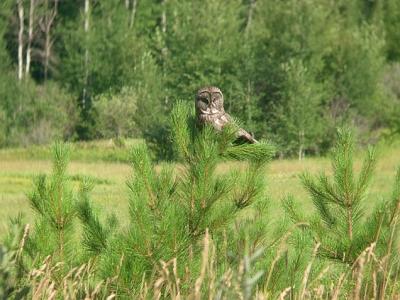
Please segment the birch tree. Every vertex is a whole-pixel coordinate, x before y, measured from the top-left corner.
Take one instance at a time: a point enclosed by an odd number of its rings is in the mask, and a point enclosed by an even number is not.
[[[50,63],[52,58],[51,56],[52,52],[51,53],[54,40],[51,35],[51,30],[54,24],[54,21],[57,15],[58,5],[58,0],[54,0],[52,7],[51,8],[49,4],[49,0],[44,0],[44,13],[42,17],[39,22],[40,29],[44,34],[44,42],[42,56],[43,56],[44,78],[46,81],[48,78],[49,68],[51,67]]]
[[[82,99],[82,107],[84,110],[86,106],[88,82],[89,72],[88,67],[89,63],[89,59],[88,38],[89,30],[90,22],[89,24],[90,12],[90,2],[89,0],[85,0],[84,11],[84,30],[86,42],[85,48],[84,61],[84,73],[85,71],[84,78],[84,83]]]
[[[24,29],[24,13],[23,0],[19,0],[17,1],[18,9],[19,28],[18,35],[18,80],[22,80],[23,76],[23,43],[24,43],[23,39]]]
[[[136,14],[137,4],[137,0],[132,0],[132,4],[130,18],[130,24],[129,22],[130,26],[128,27],[132,28],[134,24]]]
[[[28,41],[26,53],[26,59],[25,74],[28,75],[30,71],[32,46],[33,37],[34,29],[34,15],[36,3],[35,0],[30,0],[29,20],[28,31]]]

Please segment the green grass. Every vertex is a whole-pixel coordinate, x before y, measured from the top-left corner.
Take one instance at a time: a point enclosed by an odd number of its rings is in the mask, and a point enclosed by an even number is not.
[[[79,142],[71,144],[71,159],[76,161],[95,162],[99,161],[120,162],[128,162],[129,158],[127,150],[133,145],[144,142],[139,139],[130,139],[124,140],[122,145],[114,140],[110,139],[111,140],[102,140],[87,142]],[[44,146],[33,146],[22,148],[12,148],[0,149],[0,160],[51,160],[51,151],[49,146]]]
[[[92,195],[95,204],[103,211],[107,213],[113,211],[123,219],[127,217],[127,197],[125,181],[131,175],[130,166],[126,163],[130,147],[117,147],[105,142],[99,143],[80,143],[72,145],[71,162],[69,169],[70,178],[77,183],[82,176],[90,176],[95,185]],[[9,217],[15,216],[22,211],[30,223],[34,220],[26,196],[32,188],[32,181],[35,175],[42,173],[49,173],[51,168],[50,153],[48,147],[41,146],[21,149],[14,149],[0,150],[0,237],[5,233]],[[282,215],[281,200],[286,194],[293,194],[306,212],[313,208],[297,176],[304,171],[308,171],[314,174],[321,172],[330,172],[330,163],[328,158],[307,158],[302,161],[294,160],[275,160],[268,167],[265,174],[270,198],[270,217],[279,219]],[[390,193],[396,169],[400,164],[400,143],[389,145],[379,146],[379,159],[372,185],[368,197],[371,207]],[[219,166],[219,171],[223,172],[233,167],[241,167],[236,163],[224,163]],[[360,166],[363,156],[359,154],[356,164],[356,169]],[[139,141],[132,141],[131,144]]]

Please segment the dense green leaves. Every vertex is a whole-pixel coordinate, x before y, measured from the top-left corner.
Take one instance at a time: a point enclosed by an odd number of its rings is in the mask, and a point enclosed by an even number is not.
[[[279,155],[294,155],[302,159],[305,155],[325,153],[333,144],[335,127],[349,123],[363,134],[365,140],[382,132],[381,128],[389,128],[394,133],[398,132],[398,111],[399,95],[393,89],[399,57],[399,4],[394,0],[371,4],[361,0],[327,2],[323,0],[301,1],[282,1],[274,0],[240,1],[206,0],[201,2],[172,0],[164,1],[73,1],[66,3],[57,1],[34,1],[33,19],[29,16],[31,1],[23,1],[24,17],[22,43],[18,41],[19,31],[18,6],[15,1],[2,1],[0,16],[0,66],[1,70],[0,99],[0,146],[49,142],[52,138],[75,139],[92,139],[102,137],[144,137],[149,143],[149,147],[159,159],[170,159],[173,155],[167,146],[169,125],[166,117],[177,99],[191,99],[198,88],[204,85],[217,85],[224,93],[227,111],[241,120],[245,128],[254,133],[257,138],[268,138],[280,146]],[[19,60],[18,49],[22,46],[23,80],[16,79]],[[27,45],[31,46],[30,71],[26,73],[28,56]],[[28,27],[32,20],[32,36]],[[126,97],[126,90],[132,97]]]

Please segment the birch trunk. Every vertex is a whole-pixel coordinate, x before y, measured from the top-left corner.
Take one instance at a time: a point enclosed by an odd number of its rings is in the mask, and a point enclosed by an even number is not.
[[[166,10],[166,6],[167,0],[162,0],[161,4],[163,8],[162,10],[161,23],[161,28],[163,33],[166,33],[167,27],[167,21]]]
[[[33,30],[34,18],[35,0],[31,0],[30,3],[29,21],[28,34],[28,41],[26,53],[26,63],[25,74],[28,75],[30,71],[31,57],[31,46],[33,38]]]
[[[256,0],[251,0],[249,6],[247,18],[245,29],[245,35],[247,36],[250,29],[251,23],[252,23],[253,15],[256,4]]]
[[[300,130],[299,133],[299,143],[298,156],[300,162],[304,157],[304,130]]]
[[[82,108],[85,109],[86,105],[87,92],[88,78],[89,72],[88,68],[89,62],[89,52],[87,43],[88,41],[89,25],[90,27],[89,18],[90,4],[89,0],[85,0],[84,11],[84,17],[85,15],[84,24],[84,28],[86,43],[85,47],[84,66],[84,73],[85,71],[84,80],[84,85],[82,99]]]
[[[24,15],[23,0],[18,0],[17,5],[18,3],[18,12],[19,22],[18,43],[18,80],[22,80],[23,76],[23,42],[24,22]]]
[[[134,24],[136,12],[137,2],[137,0],[133,0],[132,4],[132,8],[131,12],[130,21],[129,27],[132,28]]]

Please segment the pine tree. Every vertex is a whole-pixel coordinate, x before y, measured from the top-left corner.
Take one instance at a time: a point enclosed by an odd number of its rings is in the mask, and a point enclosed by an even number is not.
[[[398,173],[395,182],[393,194],[390,200],[381,203],[371,213],[367,215],[368,197],[368,190],[376,163],[376,154],[373,148],[369,148],[358,176],[355,173],[353,168],[354,144],[352,133],[346,129],[338,130],[338,139],[332,155],[332,162],[333,174],[331,179],[326,175],[313,176],[307,173],[302,174],[301,179],[304,186],[312,199],[316,212],[308,218],[299,214],[300,209],[295,207],[292,198],[288,198],[284,203],[285,210],[294,222],[305,222],[309,224],[303,229],[310,234],[315,241],[321,244],[319,254],[323,257],[353,265],[361,253],[372,244],[376,242],[376,252],[382,256],[387,254],[387,246],[390,242],[392,235],[397,236],[398,228],[394,221],[399,217],[399,196],[400,178]]]
[[[51,176],[42,175],[38,176],[35,180],[34,190],[29,194],[28,198],[31,206],[36,213],[36,217],[34,229],[27,242],[27,252],[32,260],[38,264],[41,263],[46,256],[51,255],[55,262],[61,261],[70,266],[77,262],[75,259],[79,256],[77,252],[76,241],[73,236],[76,234],[76,224],[75,220],[76,214],[76,203],[79,197],[73,190],[69,179],[66,172],[69,160],[69,147],[61,143],[55,143],[53,147],[53,168]]]
[[[128,290],[133,289],[144,277],[148,278],[159,262],[177,258],[180,262],[179,272],[183,272],[184,267],[190,265],[194,274],[200,255],[199,243],[207,229],[216,239],[230,225],[238,213],[261,199],[265,199],[262,168],[273,156],[273,148],[267,143],[233,146],[237,125],[228,126],[222,133],[216,133],[211,127],[197,128],[194,121],[194,111],[182,103],[178,103],[172,113],[171,131],[174,148],[181,160],[181,165],[176,171],[169,165],[162,166],[158,171],[150,158],[147,146],[139,145],[131,150],[132,179],[128,179],[130,216],[128,225],[126,229],[110,235],[105,234],[107,226],[98,222],[98,218],[89,212],[88,205],[80,207],[80,214],[84,224],[85,244],[90,253],[98,258],[102,276],[107,277],[119,269],[119,284]],[[244,160],[249,161],[249,165],[244,171],[219,175],[216,170],[217,164],[225,159]]]

